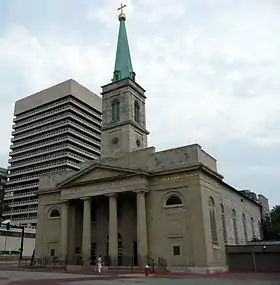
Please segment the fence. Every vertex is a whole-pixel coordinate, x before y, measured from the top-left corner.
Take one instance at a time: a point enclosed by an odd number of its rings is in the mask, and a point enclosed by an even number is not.
[[[253,244],[241,245],[236,245],[226,246],[227,256],[229,271],[236,272],[280,272],[280,244],[262,243],[251,243]]]
[[[138,258],[138,259],[133,256],[120,256],[116,257],[105,256],[103,259],[103,266],[111,270],[123,270],[133,272],[143,270],[147,263],[150,267],[152,272],[158,271],[159,272],[166,271],[167,266],[166,265],[166,260],[163,258],[157,258],[155,263],[155,260],[148,256],[143,258]],[[66,263],[65,259],[61,259],[56,257],[46,257],[42,258],[35,258],[33,259],[29,258],[23,259],[21,264],[23,267],[34,268],[48,267],[49,268],[62,268],[66,269],[67,265],[71,265]],[[82,267],[85,262],[80,255],[76,257],[74,264]],[[91,266],[96,266],[96,260],[91,260]]]

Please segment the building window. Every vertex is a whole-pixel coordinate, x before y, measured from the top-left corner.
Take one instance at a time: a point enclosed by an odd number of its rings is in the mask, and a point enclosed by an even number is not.
[[[173,195],[169,196],[165,204],[167,206],[182,206],[183,204],[181,199],[176,195]]]
[[[221,218],[223,230],[224,243],[227,243],[227,233],[226,229],[225,214],[224,206],[225,205],[221,204]]]
[[[95,207],[91,207],[91,217],[92,221],[94,221],[95,222],[97,218],[97,208]]]
[[[138,124],[140,121],[140,107],[138,101],[135,101],[134,104],[134,119]]]
[[[50,256],[53,257],[55,256],[55,249],[52,248],[50,251]]]
[[[60,213],[58,209],[52,209],[51,211],[50,209],[49,218],[53,219],[56,218],[60,218]]]
[[[212,243],[217,243],[218,241],[217,230],[216,223],[215,210],[215,206],[214,199],[211,197],[210,196],[208,203],[209,211],[210,225],[211,229]]]
[[[246,221],[246,217],[244,213],[242,215],[242,221],[244,233],[245,242],[247,243],[248,241],[247,226]]]
[[[119,121],[120,119],[120,101],[118,99],[114,99],[112,102],[112,121]]]
[[[252,234],[254,240],[255,236],[256,238],[255,233],[254,220],[252,216],[251,218],[251,222]]]
[[[120,74],[121,76],[121,72],[117,70],[115,71],[114,72],[114,77],[115,81],[119,81],[121,77]]]
[[[180,246],[178,245],[174,246],[173,247],[173,255],[175,256],[179,256],[180,254]]]
[[[238,233],[237,226],[236,213],[234,209],[232,209],[232,219],[233,225],[234,237],[235,241],[234,239],[235,244],[238,244]]]

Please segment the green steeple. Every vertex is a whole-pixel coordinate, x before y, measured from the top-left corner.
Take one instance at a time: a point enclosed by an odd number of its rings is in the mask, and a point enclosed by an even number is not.
[[[112,81],[115,82],[121,80],[125,78],[130,78],[135,81],[135,74],[133,71],[130,53],[127,35],[125,23],[126,17],[122,10],[122,8],[125,6],[121,6],[121,12],[118,17],[120,22],[118,38],[117,49],[116,55],[114,72]]]

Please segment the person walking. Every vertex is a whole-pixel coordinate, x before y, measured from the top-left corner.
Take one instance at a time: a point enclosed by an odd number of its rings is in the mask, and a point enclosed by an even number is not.
[[[102,265],[103,261],[101,256],[100,254],[97,260],[97,270],[100,275],[102,272]]]

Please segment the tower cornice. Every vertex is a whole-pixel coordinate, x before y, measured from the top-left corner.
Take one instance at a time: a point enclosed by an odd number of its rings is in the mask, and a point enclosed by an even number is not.
[[[143,127],[131,120],[127,120],[123,121],[112,123],[105,127],[102,127],[102,131],[113,129],[117,127],[120,127],[124,125],[130,124],[135,127],[135,128],[140,130],[147,135],[149,135],[149,131],[148,131]]]
[[[141,94],[146,100],[145,92],[147,91],[143,88],[137,83],[131,79],[129,78],[125,78],[119,81],[110,83],[106,85],[101,86],[102,90],[101,95],[111,92],[115,90],[120,89],[123,87],[125,87],[129,86],[139,94]]]

